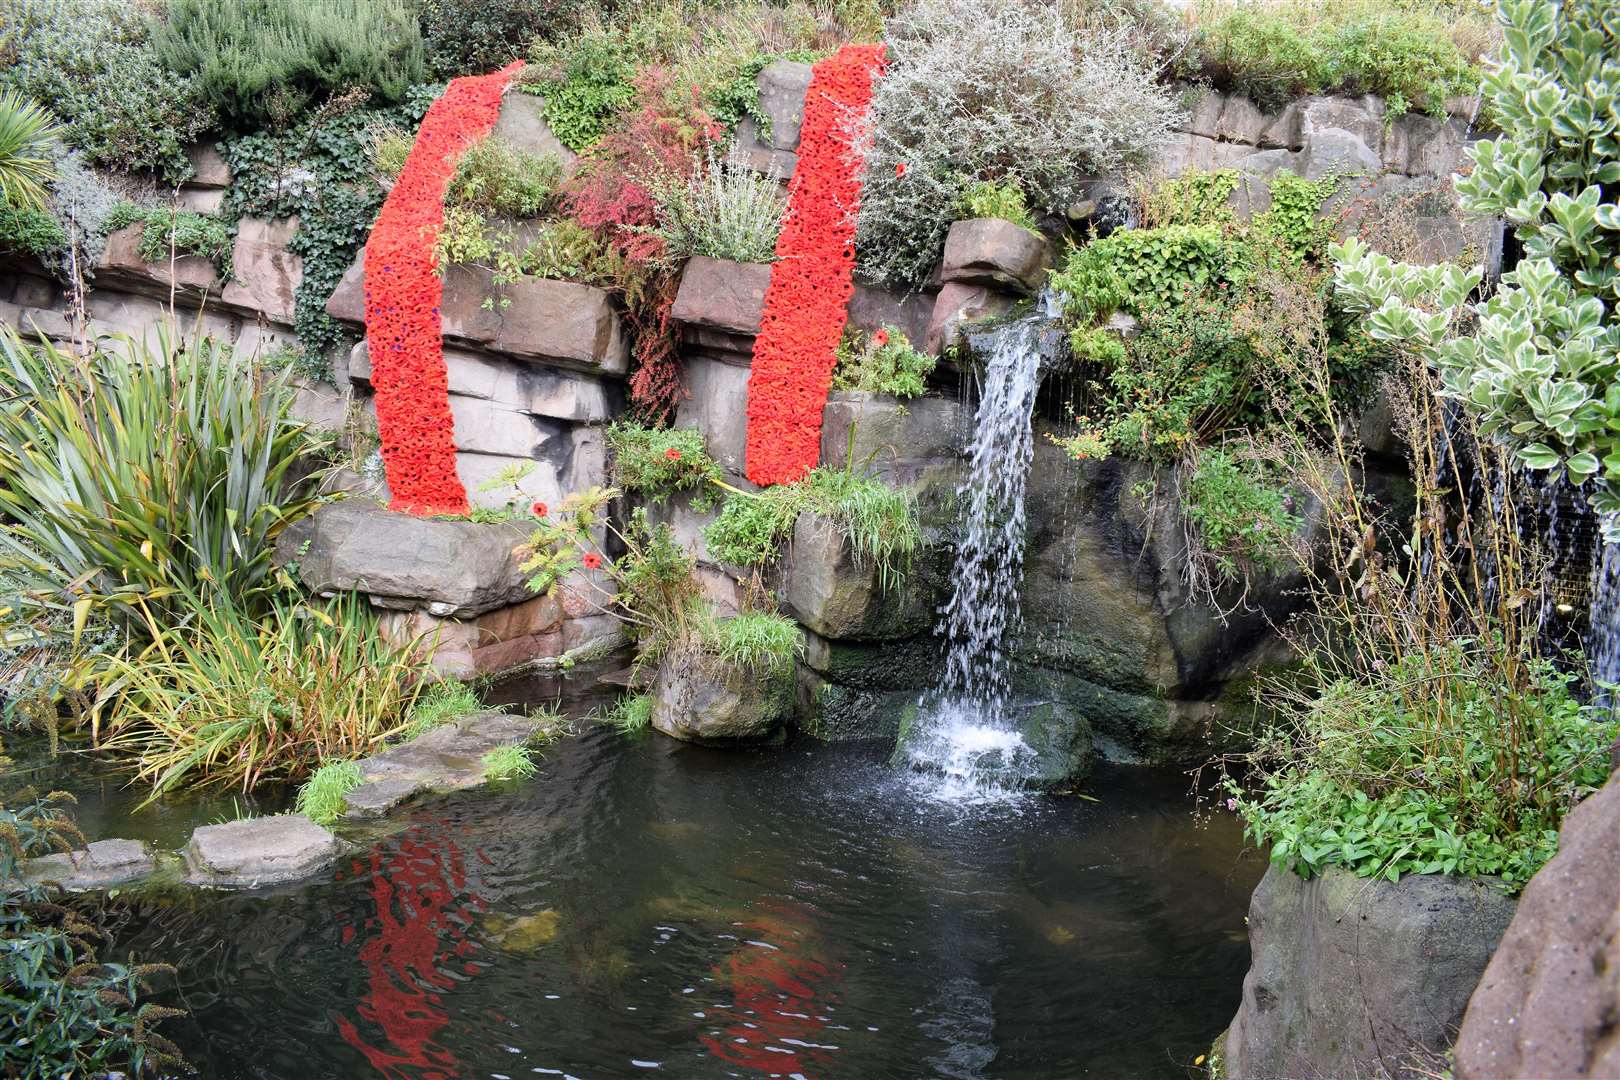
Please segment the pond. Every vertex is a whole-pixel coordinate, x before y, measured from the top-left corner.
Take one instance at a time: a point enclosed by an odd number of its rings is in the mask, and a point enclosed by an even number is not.
[[[627,1077],[647,1073],[677,1077],[950,1078],[1181,1076],[1234,1014],[1248,957],[1243,914],[1262,865],[1228,817],[1200,824],[1189,812],[1185,775],[1104,767],[1087,788],[1092,800],[1035,795],[1013,804],[964,808],[931,800],[871,746],[799,747],[756,752],[710,750],[592,728],[551,748],[537,778],[439,800],[398,821],[314,883],[265,893],[169,891],[124,898],[118,949],[179,966],[173,1001],[191,1014],[165,1026],[207,1078]]]

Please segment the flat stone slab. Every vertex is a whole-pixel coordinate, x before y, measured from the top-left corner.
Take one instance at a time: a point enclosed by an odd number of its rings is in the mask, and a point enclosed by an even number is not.
[[[455,791],[484,784],[485,756],[495,749],[526,744],[538,733],[535,719],[493,711],[474,713],[433,729],[407,743],[392,747],[360,762],[363,783],[344,796],[349,818],[379,816],[416,794],[431,791]]]
[[[156,861],[140,841],[125,839],[107,839],[90,843],[85,850],[48,855],[28,860],[24,871],[26,879],[36,882],[53,882],[70,891],[80,891],[111,887],[143,878],[155,870]]]
[[[296,563],[298,576],[315,593],[364,591],[384,606],[403,610],[421,608],[438,617],[468,617],[532,599],[517,551],[530,534],[524,523],[485,524],[456,520],[439,520],[392,512],[370,499],[353,498],[331,503],[284,530],[277,544],[278,562]]]
[[[299,880],[319,872],[335,858],[340,848],[334,834],[299,813],[248,819],[197,828],[184,852],[188,868],[187,880],[193,884],[238,887],[252,887]]]

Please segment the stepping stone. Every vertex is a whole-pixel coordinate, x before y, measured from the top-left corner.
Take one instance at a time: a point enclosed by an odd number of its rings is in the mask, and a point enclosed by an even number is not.
[[[433,729],[411,741],[383,751],[360,762],[361,775],[367,783],[349,793],[345,800],[351,808],[356,805],[355,794],[370,786],[388,781],[397,786],[360,796],[363,802],[374,802],[402,789],[405,784],[415,785],[396,799],[396,803],[417,790],[451,791],[477,786],[484,782],[484,758],[491,750],[528,743],[536,735],[536,722],[531,718],[492,711],[473,713]]]
[[[115,886],[145,877],[155,870],[155,860],[139,841],[126,839],[107,839],[90,843],[85,850],[49,855],[28,860],[25,869],[25,877],[32,882],[53,882],[70,891],[81,891]]]
[[[201,827],[195,831],[184,852],[189,871],[187,880],[194,884],[236,887],[252,887],[298,880],[319,872],[337,856],[340,847],[332,833],[300,814],[286,814]]]
[[[425,780],[404,775],[398,776],[386,776],[363,783],[350,791],[344,797],[347,818],[377,817],[385,814],[401,803],[429,787]]]

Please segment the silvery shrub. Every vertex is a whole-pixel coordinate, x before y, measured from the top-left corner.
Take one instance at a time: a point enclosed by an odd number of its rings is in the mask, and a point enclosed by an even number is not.
[[[1133,50],[1125,31],[1072,27],[1056,5],[1008,0],[924,0],[887,22],[888,70],[874,91],[857,241],[860,270],[873,279],[893,285],[919,285],[933,269],[962,195],[976,181],[1016,178],[1035,212],[1060,213],[1083,194],[1086,179],[1151,161],[1183,114],[1173,93],[1155,82],[1148,60]]]

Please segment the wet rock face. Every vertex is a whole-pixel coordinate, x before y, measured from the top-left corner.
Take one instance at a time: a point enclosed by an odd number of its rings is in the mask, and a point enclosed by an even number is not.
[[[1236,1080],[1286,1077],[1419,1076],[1413,1065],[1448,1048],[1472,993],[1514,911],[1514,900],[1487,883],[1434,875],[1408,876],[1397,882],[1360,878],[1336,866],[1311,881],[1272,865],[1253,895],[1248,920],[1253,960],[1244,982],[1242,1003],[1225,1039],[1226,1074]]]
[[[839,529],[813,514],[805,513],[796,522],[791,545],[784,559],[783,581],[786,605],[802,626],[823,637],[849,641],[898,639],[926,631],[932,621],[932,610],[918,589],[906,589],[902,583],[886,590],[877,566],[873,562],[857,560]]]
[[[767,739],[777,734],[792,708],[793,690],[791,676],[764,678],[754,672],[706,655],[690,644],[673,647],[661,662],[653,691],[655,700],[651,726],[664,734],[685,741],[720,744]]]
[[[194,884],[234,887],[252,887],[288,882],[308,877],[325,868],[338,855],[339,845],[332,833],[298,813],[261,818],[246,819],[197,828],[185,850],[189,881]]]
[[[1568,1076],[1620,1077],[1620,779],[1620,774],[1570,812],[1561,830],[1558,854],[1527,883],[1516,913],[1469,1004],[1455,1048],[1455,1069],[1458,1080]]]

